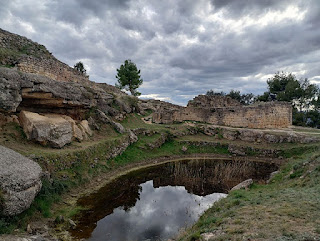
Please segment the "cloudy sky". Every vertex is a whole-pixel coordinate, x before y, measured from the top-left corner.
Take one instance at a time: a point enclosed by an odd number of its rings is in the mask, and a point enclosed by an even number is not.
[[[293,72],[298,78],[307,77],[313,82],[320,84],[320,0],[147,0],[4,0],[0,0],[0,28],[25,36],[47,47],[58,59],[72,66],[78,61],[83,61],[92,81],[115,84],[116,69],[128,58],[136,63],[141,72],[144,82],[140,89],[142,96],[184,104],[196,95],[205,93],[209,89],[227,92],[234,88],[244,93],[252,92],[259,95],[266,90],[266,80],[277,71]]]

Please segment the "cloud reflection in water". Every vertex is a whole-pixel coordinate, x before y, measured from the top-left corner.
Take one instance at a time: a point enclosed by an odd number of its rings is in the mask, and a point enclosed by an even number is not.
[[[202,213],[207,209],[216,201],[226,196],[226,194],[218,193],[214,193],[203,197],[188,193],[184,186],[170,186],[154,188],[152,180],[141,184],[140,199],[136,202],[135,206],[126,211],[121,207],[114,209],[113,213],[98,221],[97,226],[93,232],[89,240],[93,241],[104,240],[158,240],[167,239],[177,234],[180,229],[195,222]]]

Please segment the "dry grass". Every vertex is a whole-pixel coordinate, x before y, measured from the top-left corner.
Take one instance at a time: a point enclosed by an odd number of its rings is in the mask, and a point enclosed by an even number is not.
[[[316,154],[309,154],[299,159],[292,160],[283,167],[281,171],[273,180],[269,185],[255,185],[248,191],[242,190],[231,192],[228,197],[217,203],[203,215],[195,225],[181,236],[180,240],[198,240],[201,233],[208,232],[218,232],[213,240],[319,240],[320,214],[320,151]]]

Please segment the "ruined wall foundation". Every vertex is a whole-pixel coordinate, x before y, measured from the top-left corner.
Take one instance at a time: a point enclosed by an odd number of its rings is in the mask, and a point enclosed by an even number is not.
[[[79,83],[89,82],[89,77],[76,70],[64,63],[55,58],[43,45],[36,43],[29,39],[25,37],[15,34],[11,33],[0,28],[0,65],[15,67],[20,71],[27,73],[37,74],[48,77],[52,79],[57,81],[72,82],[81,82]]]
[[[84,82],[88,82],[89,80],[88,76],[86,76],[67,65],[55,59],[51,58],[38,58],[31,56],[23,56],[19,58],[19,63],[17,64],[18,70],[23,72],[37,74],[48,77],[57,81],[74,82],[78,82],[82,83]]]
[[[290,103],[284,102],[277,102],[257,103],[253,105],[245,106],[230,101],[229,97],[227,97],[225,102],[221,100],[221,96],[220,95],[218,101],[223,107],[218,107],[218,104],[212,106],[215,97],[206,97],[212,100],[205,103],[211,103],[212,104],[202,105],[195,101],[190,101],[187,107],[183,107],[172,109],[159,108],[153,115],[153,122],[167,124],[176,122],[191,121],[201,122],[225,126],[251,128],[285,128],[292,125],[292,108]],[[226,102],[234,106],[225,107]],[[195,99],[200,100],[197,96]]]

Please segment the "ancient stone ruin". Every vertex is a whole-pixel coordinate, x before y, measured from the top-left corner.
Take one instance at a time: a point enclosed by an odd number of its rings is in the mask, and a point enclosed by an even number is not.
[[[0,48],[6,51],[1,51],[0,56],[0,65],[16,66],[18,70],[27,73],[39,74],[40,75],[45,76],[57,81],[76,82],[84,83],[89,81],[89,77],[72,68],[66,64],[56,59],[44,46],[34,42],[31,40],[21,36],[8,32],[4,30],[0,29]]]
[[[264,103],[260,102],[247,106],[241,104],[237,101],[229,97],[221,96],[215,96],[199,95],[189,102],[186,108],[185,107],[174,105],[161,105],[153,115],[153,123],[159,123],[168,124],[176,122],[191,121],[201,122],[224,126],[251,128],[285,128],[292,125],[292,107],[290,103],[284,102],[272,102]]]

